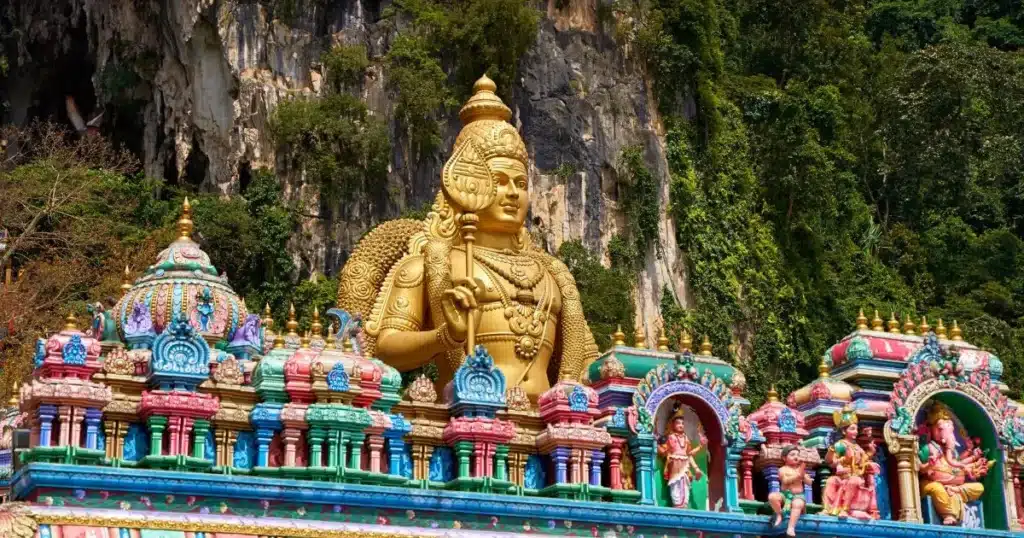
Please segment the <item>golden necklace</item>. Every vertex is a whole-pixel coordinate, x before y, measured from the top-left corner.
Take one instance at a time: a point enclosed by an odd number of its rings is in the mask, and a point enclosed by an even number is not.
[[[494,281],[504,307],[504,314],[509,323],[509,328],[516,337],[515,350],[516,355],[520,360],[529,361],[536,356],[541,344],[551,302],[549,299],[546,305],[544,295],[535,305],[532,289],[521,290],[517,283],[503,274],[487,263],[483,263],[483,268],[490,277]],[[504,288],[497,280],[498,275],[502,277],[518,290],[516,298],[509,297]],[[534,286],[539,282],[540,278],[534,280]],[[542,278],[544,272],[538,271]]]
[[[513,255],[510,250],[506,253],[483,249],[475,249],[474,258],[486,267],[497,273],[519,290],[532,290],[543,277],[544,272],[539,262],[528,255]]]

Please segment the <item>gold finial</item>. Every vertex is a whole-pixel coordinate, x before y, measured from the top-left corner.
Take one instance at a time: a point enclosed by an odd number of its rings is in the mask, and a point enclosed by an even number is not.
[[[325,349],[337,349],[336,343],[335,324],[332,322],[329,326],[325,344]]]
[[[190,239],[194,226],[193,222],[191,219],[191,205],[186,195],[182,207],[182,216],[177,222],[180,238]]]
[[[957,320],[954,320],[950,332],[951,340],[956,341],[963,341],[962,334],[962,330],[959,328]]]
[[[311,329],[316,336],[320,336],[322,333],[323,327],[320,321],[320,315],[318,309],[318,307],[314,306],[313,319],[312,318]]]
[[[884,331],[883,322],[879,315],[879,310],[875,309],[873,318],[871,322],[871,329],[875,331]]]
[[[19,407],[19,398],[20,394],[21,382],[20,381],[16,381],[12,389],[11,395],[8,401],[8,407]]]
[[[768,402],[779,402],[779,396],[774,383],[770,386],[770,389],[767,395]]]
[[[263,312],[263,317],[261,321],[263,326],[267,330],[271,330],[273,326],[274,322],[272,316],[272,312],[268,302],[266,303]]]
[[[126,295],[128,291],[132,289],[131,274],[130,269],[128,265],[126,265],[124,270],[124,274],[122,282],[120,288],[122,292],[122,296]]]
[[[460,120],[465,125],[477,120],[485,119],[507,121],[511,118],[511,111],[496,94],[496,84],[485,74],[473,84],[473,94],[459,112]]]
[[[936,337],[945,339],[947,336],[947,331],[942,319],[939,317],[937,325],[935,329]]]
[[[657,351],[669,351],[669,341],[666,335],[664,326],[663,322],[659,324],[659,334],[657,342]]]
[[[857,330],[868,330],[868,320],[864,314],[862,307],[858,313],[856,320],[856,326]]]
[[[818,367],[819,375],[819,379],[824,379],[830,377],[830,368],[826,360],[824,354]]]
[[[903,326],[903,331],[905,335],[916,335],[916,326],[913,322],[909,314],[905,314],[905,318]]]
[[[296,331],[299,325],[296,319],[296,312],[293,303],[290,303],[289,314],[288,320],[286,324],[286,327],[288,331],[288,335],[293,336],[298,336]]]
[[[69,331],[76,330],[78,329],[77,322],[77,318],[75,315],[74,311],[70,311],[65,319],[65,323],[64,330]]]
[[[899,323],[896,317],[894,312],[892,312],[890,320],[888,322],[888,329],[890,333],[900,334]]]
[[[283,349],[285,346],[285,341],[283,333],[277,333],[274,338],[273,347],[275,349]]]
[[[680,334],[679,349],[680,352],[691,351],[693,342],[688,330],[684,329]]]
[[[634,338],[635,342],[634,347],[637,349],[647,349],[643,325],[638,324],[635,328]]]
[[[351,337],[346,337],[342,339],[342,350],[347,353],[352,353],[354,350],[354,348],[351,341]]]
[[[613,346],[625,346],[625,339],[624,341],[626,335],[621,331],[621,325],[618,325],[616,331],[612,334]]]
[[[306,330],[302,336],[300,340],[300,348],[309,348],[310,346],[311,339],[309,330]]]
[[[710,341],[709,337],[706,333],[703,338],[703,341],[700,348],[700,356],[712,356],[712,345]]]
[[[931,329],[932,328],[928,324],[926,316],[922,316],[921,324],[917,327],[919,331],[922,336],[927,336]]]

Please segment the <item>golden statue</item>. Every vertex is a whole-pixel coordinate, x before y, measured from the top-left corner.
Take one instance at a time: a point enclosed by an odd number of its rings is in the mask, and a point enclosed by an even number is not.
[[[365,316],[365,352],[404,372],[435,361],[439,371],[439,389],[448,383],[473,342],[484,345],[506,377],[509,387],[521,386],[533,402],[558,379],[578,379],[586,366],[598,357],[597,347],[585,320],[575,281],[563,263],[533,245],[524,225],[528,210],[528,152],[517,130],[507,121],[512,113],[495,93],[496,85],[485,75],[474,84],[474,94],[459,112],[464,125],[455,142],[453,153],[443,168],[441,188],[425,221],[406,219],[384,222],[361,240],[342,272],[338,301],[342,309]]]

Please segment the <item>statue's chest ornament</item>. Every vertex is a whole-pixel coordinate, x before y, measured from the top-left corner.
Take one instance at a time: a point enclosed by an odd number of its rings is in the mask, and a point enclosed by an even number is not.
[[[499,276],[513,286],[516,291],[514,297],[509,295],[503,286],[499,284],[495,286],[500,293],[505,317],[509,323],[509,328],[516,337],[515,352],[519,360],[530,361],[535,358],[540,347],[553,301],[548,289],[550,283],[546,284],[539,300],[535,298],[533,290],[545,276],[544,268],[539,261],[527,255],[518,255],[480,249],[473,253],[475,260],[479,261],[490,278],[496,281]]]

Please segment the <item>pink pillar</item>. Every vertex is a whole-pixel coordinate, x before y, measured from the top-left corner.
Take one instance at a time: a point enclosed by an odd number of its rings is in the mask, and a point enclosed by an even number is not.
[[[190,443],[189,441],[192,434],[193,426],[193,419],[189,417],[181,417],[181,430],[179,450],[179,454],[189,455],[191,453],[190,448]]]
[[[181,436],[181,417],[169,416],[167,428],[168,436],[168,448],[167,455],[175,456],[182,453],[180,450],[181,444],[180,440]]]
[[[288,427],[283,430],[284,456],[283,466],[290,467],[296,466],[296,447],[301,433],[300,429]]]
[[[479,477],[486,476],[484,473],[485,466],[484,468],[485,451],[483,446],[483,442],[477,441],[474,445],[474,468],[473,477]]]
[[[70,446],[70,428],[72,421],[72,407],[64,405],[59,407],[59,433],[57,446]]]
[[[494,443],[488,442],[484,445],[485,453],[485,476],[492,477],[494,476],[494,462],[496,447]]]
[[[382,452],[384,444],[384,439],[380,434],[369,435],[367,442],[369,449],[369,470],[372,472],[377,473],[381,472]]]
[[[614,439],[613,443],[609,449],[609,464],[611,488],[614,490],[622,490],[621,469],[621,458],[623,441],[619,439]]]
[[[741,456],[742,481],[741,494],[741,498],[748,500],[754,500],[752,477],[753,459],[757,452],[750,450],[744,450]]]
[[[82,447],[82,424],[85,414],[84,408],[74,407],[72,411],[72,418],[70,446]]]

